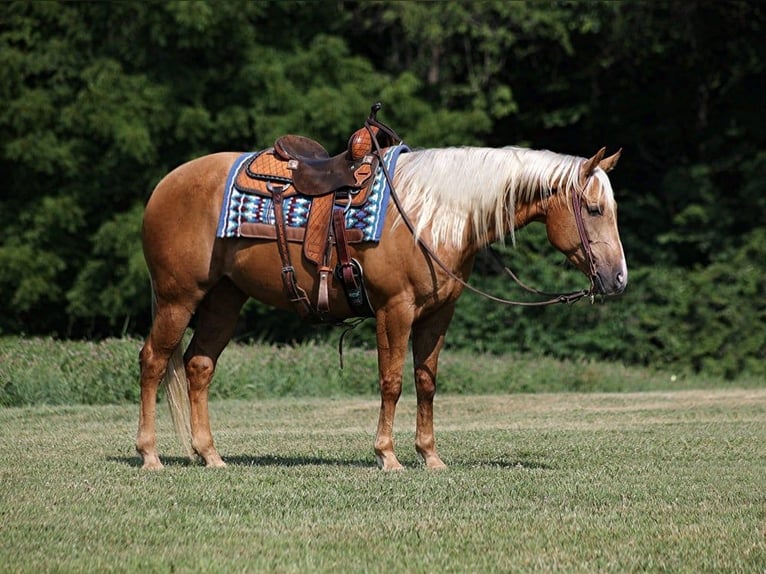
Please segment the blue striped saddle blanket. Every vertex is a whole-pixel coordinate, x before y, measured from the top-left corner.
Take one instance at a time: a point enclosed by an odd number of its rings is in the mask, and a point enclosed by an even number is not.
[[[238,157],[229,171],[224,192],[224,199],[216,235],[222,238],[263,237],[252,230],[262,226],[251,224],[263,224],[274,226],[274,212],[272,199],[241,191],[235,184],[236,176],[241,167],[260,152],[247,152]],[[345,221],[347,230],[359,230],[355,235],[361,234],[361,241],[376,242],[380,240],[390,197],[390,189],[382,169],[378,166],[367,202],[359,207],[350,207],[346,210]],[[284,204],[285,225],[289,228],[305,228],[312,201],[310,197],[296,195],[285,199]],[[383,160],[392,177],[399,154],[411,151],[405,144],[385,149]]]

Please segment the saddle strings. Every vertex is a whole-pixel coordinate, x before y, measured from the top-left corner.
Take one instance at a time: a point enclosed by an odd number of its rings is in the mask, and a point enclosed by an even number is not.
[[[529,292],[552,297],[550,299],[539,301],[518,301],[498,297],[472,286],[449,269],[422,238],[417,236],[414,225],[404,210],[394,186],[392,178],[386,165],[382,160],[383,155],[379,143],[372,127],[384,128],[389,133],[395,132],[377,120],[374,113],[378,111],[379,107],[370,114],[364,125],[370,134],[376,153],[381,160],[380,164],[389,187],[391,196],[406,226],[415,238],[417,242],[433,262],[437,264],[450,278],[456,281],[465,288],[489,300],[506,305],[533,307],[562,303],[573,303],[585,297],[590,297],[592,303],[594,298],[594,263],[588,239],[584,232],[584,226],[582,222],[579,201],[572,199],[575,206],[575,216],[582,246],[589,264],[591,275],[589,289],[559,294],[551,294],[526,286],[505,264],[503,267],[516,283]],[[488,246],[488,251],[499,260],[499,255]],[[573,195],[577,196],[576,191]]]

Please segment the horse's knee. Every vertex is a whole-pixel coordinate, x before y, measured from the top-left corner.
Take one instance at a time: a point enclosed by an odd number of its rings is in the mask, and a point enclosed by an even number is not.
[[[139,352],[139,363],[141,374],[141,386],[147,385],[152,386],[158,385],[167,367],[167,359],[160,356],[155,352],[149,343],[146,343]]]
[[[146,368],[152,364],[154,357],[154,353],[152,348],[149,343],[145,343],[139,352],[139,363],[142,368]]]
[[[435,376],[428,369],[418,368],[415,372],[415,381],[417,397],[420,399],[430,400],[434,397],[436,390],[436,385]]]
[[[191,390],[202,390],[208,386],[213,375],[215,367],[215,363],[210,357],[202,356],[192,356],[186,363],[186,371],[189,384]]]
[[[382,400],[387,401],[397,402],[400,397],[402,389],[402,381],[401,377],[383,377],[380,381],[380,391]]]

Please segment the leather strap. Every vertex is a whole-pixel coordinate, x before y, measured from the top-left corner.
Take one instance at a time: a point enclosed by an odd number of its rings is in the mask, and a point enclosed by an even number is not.
[[[572,200],[574,216],[584,255],[589,271],[591,283],[591,291],[593,291],[596,281],[599,281],[597,270],[590,241],[586,232],[582,214],[582,196],[577,190],[572,190]]]
[[[358,285],[354,277],[352,264],[348,249],[348,245],[345,233],[345,214],[343,208],[334,208],[332,217],[333,223],[333,229],[341,277],[345,285],[351,289],[358,290]]]
[[[301,318],[305,319],[312,316],[311,304],[306,293],[297,283],[295,276],[295,271],[290,259],[287,236],[285,228],[283,201],[283,195],[290,184],[282,185],[275,185],[270,182],[266,185],[273,196],[275,220],[276,242],[282,262],[282,280],[289,299]]]
[[[354,273],[354,263],[349,254],[345,223],[345,213],[344,209],[337,207],[333,211],[332,221],[333,227],[333,232],[338,260],[339,275],[343,285],[349,305],[356,315],[363,317],[372,315],[372,311],[367,300],[363,285],[358,282]]]

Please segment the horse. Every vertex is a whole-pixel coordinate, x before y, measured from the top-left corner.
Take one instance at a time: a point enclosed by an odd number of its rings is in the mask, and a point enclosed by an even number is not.
[[[402,388],[404,362],[411,339],[417,404],[415,448],[428,469],[445,468],[436,448],[433,421],[438,359],[458,299],[468,282],[477,253],[493,242],[502,241],[532,221],[545,224],[549,242],[591,280],[592,292],[606,296],[621,294],[627,286],[628,272],[617,224],[617,206],[608,174],[617,164],[621,150],[605,158],[605,147],[589,158],[523,148],[450,147],[415,150],[402,154],[390,178],[399,201],[389,203],[380,241],[348,246],[364,270],[364,281],[376,324],[380,407],[373,447],[378,466],[385,470],[400,470],[392,436],[395,412]],[[226,466],[215,446],[209,422],[208,390],[220,355],[234,333],[242,305],[251,297],[275,308],[293,310],[281,276],[282,263],[275,240],[218,237],[216,231],[226,178],[239,152],[220,152],[191,160],[168,173],[154,189],[145,208],[142,231],[143,249],[153,288],[154,319],[140,354],[140,408],[136,447],[146,469],[162,469],[157,447],[155,419],[158,388],[164,382],[174,424],[189,455],[200,457],[209,468]],[[301,253],[300,243],[289,246],[296,279],[311,294],[317,290],[317,277]],[[329,290],[330,304],[339,320],[354,316],[343,291],[334,281]],[[193,317],[197,319],[193,335],[184,352],[182,338]]]

